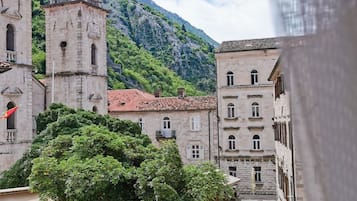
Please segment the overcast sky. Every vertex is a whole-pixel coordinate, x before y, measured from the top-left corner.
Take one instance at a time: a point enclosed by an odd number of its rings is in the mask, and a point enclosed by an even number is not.
[[[220,43],[223,41],[231,40],[252,39],[256,38],[273,37],[277,35],[274,23],[274,16],[276,16],[275,8],[273,2],[276,0],[152,0],[167,10],[176,13],[184,19],[188,21],[194,26],[203,30],[211,37],[215,40]]]

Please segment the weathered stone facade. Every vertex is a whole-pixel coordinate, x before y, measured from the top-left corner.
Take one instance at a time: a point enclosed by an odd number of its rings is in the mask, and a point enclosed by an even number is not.
[[[238,188],[240,199],[263,200],[276,200],[275,161],[275,151],[273,126],[273,83],[267,80],[269,75],[277,60],[281,50],[277,49],[279,41],[278,39],[260,39],[256,40],[232,41],[222,43],[216,52],[217,68],[217,91],[219,127],[219,145],[220,151],[216,158],[220,168],[228,174],[241,178]]]
[[[156,97],[137,90],[134,89],[130,90],[117,90],[109,91],[109,115],[121,119],[125,119],[137,122],[142,126],[142,132],[148,135],[153,143],[159,147],[161,141],[169,139],[174,139],[178,146],[182,161],[186,164],[214,160],[214,156],[217,152],[216,139],[217,130],[216,117],[216,101],[215,97]],[[203,103],[207,100],[207,104]]]
[[[0,73],[0,109],[1,113],[6,111],[16,106],[18,107],[17,112],[9,118],[5,119],[0,119],[0,172],[10,167],[16,160],[20,158],[30,145],[34,134],[33,129],[34,118],[32,90],[34,84],[32,74],[31,58],[32,54],[31,32],[31,0],[13,1],[15,0],[4,0],[0,6],[1,13],[0,16],[0,62],[6,61],[10,63],[10,70]]]
[[[53,1],[44,7],[46,12],[46,72],[48,88],[47,89],[47,103],[58,102],[63,103],[71,107],[94,111],[100,114],[107,114],[107,74],[106,55],[107,51],[106,40],[106,19],[107,11],[97,6],[97,4],[90,1],[62,1]],[[54,81],[51,79],[54,75]]]
[[[282,63],[280,58],[269,76],[269,80],[273,81],[275,90],[274,95],[275,99],[274,104],[274,123],[275,135],[276,157],[276,170],[277,192],[278,201],[304,201],[304,187],[302,177],[302,166],[301,162],[297,157],[294,139],[295,132],[293,132],[293,126],[291,122],[290,101],[290,92],[286,89],[284,79],[284,74],[282,71]]]

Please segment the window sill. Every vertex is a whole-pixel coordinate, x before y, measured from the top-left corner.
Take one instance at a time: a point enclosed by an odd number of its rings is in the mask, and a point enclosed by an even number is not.
[[[254,152],[261,153],[265,151],[261,149],[257,150],[253,150],[255,149],[251,150],[253,149],[249,150],[250,152]]]
[[[264,183],[260,181],[255,183],[257,187],[258,186],[263,186],[264,184]]]
[[[238,120],[238,117],[227,117],[225,118],[223,119],[225,120]]]
[[[240,152],[238,151],[240,150],[236,149],[232,150],[234,149],[226,149],[225,152],[234,153]]]
[[[263,120],[263,117],[249,117],[248,119],[253,121],[256,120]]]

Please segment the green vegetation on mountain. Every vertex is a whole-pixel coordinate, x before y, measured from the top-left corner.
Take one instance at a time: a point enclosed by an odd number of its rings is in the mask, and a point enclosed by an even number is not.
[[[119,30],[136,43],[137,46],[142,47],[149,51],[154,56],[185,80],[191,82],[199,89],[207,92],[211,92],[215,90],[215,64],[213,51],[215,47],[203,39],[187,30],[184,24],[180,24],[168,19],[165,15],[150,7],[146,4],[139,3],[135,0],[106,0],[104,3],[105,8],[111,10],[109,17],[112,21],[115,28]]]
[[[146,5],[140,4],[135,1],[127,0],[104,0],[105,7],[111,10],[108,20],[108,30],[107,34],[109,51],[108,52],[108,84],[111,89],[138,88],[152,93],[156,89],[161,89],[164,96],[175,95],[178,87],[185,87],[188,95],[201,95],[205,93],[214,91],[215,86],[213,46],[203,40],[197,36],[187,31],[185,27],[173,22],[169,20],[162,14]],[[34,70],[38,75],[45,74],[45,35],[44,12],[40,6],[47,3],[49,0],[32,0],[33,15],[33,60]],[[160,26],[150,26],[154,24]]]
[[[34,192],[38,192],[42,198],[50,198],[57,201],[91,200],[120,201],[132,201],[136,200],[149,201],[155,200],[168,201],[176,200],[181,201],[204,201],[227,200],[232,196],[232,188],[226,185],[226,179],[223,173],[217,170],[215,166],[208,163],[185,166],[182,163],[177,146],[174,141],[164,141],[159,149],[152,145],[147,135],[142,134],[138,124],[128,121],[120,120],[86,111],[80,110],[75,111],[60,104],[52,104],[50,109],[39,115],[37,121],[39,134],[35,139],[29,151],[9,170],[5,172],[0,180],[0,188],[16,187],[29,185]]]
[[[190,23],[183,19],[179,16],[176,14],[166,10],[156,4],[154,1],[150,0],[136,0],[139,2],[147,5],[153,8],[161,13],[171,21],[172,21],[179,24],[189,31],[203,39],[211,45],[215,47],[216,47],[220,44],[214,40],[203,31],[200,29],[198,29],[190,24]]]

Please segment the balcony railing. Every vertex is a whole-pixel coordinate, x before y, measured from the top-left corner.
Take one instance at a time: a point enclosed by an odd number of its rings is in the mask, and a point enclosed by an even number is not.
[[[176,130],[170,130],[162,129],[164,130],[160,130],[156,131],[156,139],[176,139]]]
[[[16,134],[17,130],[15,129],[7,129],[7,142],[14,143],[16,139]]]
[[[6,53],[6,61],[8,62],[12,62],[12,63],[16,62],[16,52],[15,51],[11,51],[7,50]]]

